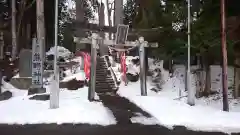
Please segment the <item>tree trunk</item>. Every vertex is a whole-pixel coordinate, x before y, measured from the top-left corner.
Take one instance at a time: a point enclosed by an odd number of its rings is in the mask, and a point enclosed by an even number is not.
[[[99,9],[98,13],[99,19],[99,26],[105,26],[105,16],[104,12],[105,8],[104,3],[101,3]],[[101,47],[99,48],[100,54],[101,56],[108,55],[108,47],[103,44],[98,45]],[[105,37],[105,33],[104,32],[100,32],[100,36],[104,41]]]
[[[174,70],[173,72],[173,67],[172,58],[170,58],[168,62],[169,66],[169,72],[171,77],[172,77]]]
[[[2,88],[1,90],[2,84],[2,70],[3,72],[2,67],[3,66],[2,62],[4,58],[4,48],[3,50],[4,46],[3,33],[4,32],[0,31],[0,95],[2,92]]]
[[[114,5],[115,9],[114,16],[114,23],[116,27],[118,24],[122,24],[123,22],[123,0],[115,0],[114,3],[115,1]]]
[[[114,3],[114,10],[115,8],[114,13],[114,25],[117,26],[120,24],[123,24],[123,0],[115,0]],[[120,56],[120,52],[117,52],[117,58],[120,62],[120,58],[119,60]],[[120,47],[118,48],[122,48],[124,47]],[[116,38],[115,36],[114,38]]]
[[[17,44],[16,29],[16,0],[12,0],[12,5],[11,3],[12,9],[12,25],[11,23],[12,27],[11,25],[12,31],[12,60],[15,60],[16,59],[17,51]]]
[[[202,56],[201,55],[199,61],[200,59],[200,67],[201,65],[200,69],[201,67],[200,74],[200,92],[203,93],[205,84],[205,77],[204,79],[205,76],[204,75],[205,71],[204,73],[203,68],[204,68]],[[202,95],[201,94],[201,96],[202,96]]]
[[[204,64],[204,70],[206,74],[205,79],[205,87],[203,92],[203,96],[209,96],[209,95],[211,91],[211,78],[210,63],[210,59],[209,61],[210,58],[208,54],[208,52],[207,52],[204,57],[204,61],[203,66]]]
[[[198,98],[202,96],[201,93],[203,92],[204,88],[203,89],[204,84],[203,86],[204,82],[203,69],[203,68],[201,60],[201,56],[198,56],[197,59],[197,63],[198,67],[196,72],[197,80],[196,93],[196,97],[198,97]]]
[[[234,98],[236,98],[240,96],[239,92],[240,94],[240,57],[236,57],[235,61],[234,74]]]
[[[211,92],[211,74],[210,65],[207,65],[206,68],[205,72],[206,70],[206,78],[205,83],[206,81],[205,86],[204,93],[208,94],[206,95],[208,96]]]
[[[43,61],[45,61],[45,55],[46,55],[45,51],[46,53],[45,48],[45,26],[44,22],[45,24],[44,17],[44,0],[36,0],[37,7],[36,10],[37,8],[36,14],[37,12],[37,37],[38,41],[42,40],[42,44],[43,48],[42,46],[43,52],[42,50],[43,54]]]
[[[108,16],[107,14],[108,19],[108,23],[111,28],[112,26],[112,22],[111,17],[112,11],[112,5],[114,4],[108,5],[110,4],[109,1],[110,0],[106,0],[107,6],[107,10]],[[112,34],[113,33],[109,32],[109,40],[113,39],[112,38]],[[111,7],[109,7],[110,5]]]

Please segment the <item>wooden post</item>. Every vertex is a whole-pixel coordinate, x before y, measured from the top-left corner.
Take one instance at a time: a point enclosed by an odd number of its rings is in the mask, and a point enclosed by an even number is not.
[[[98,35],[95,33],[93,33],[92,36],[91,52],[91,64],[90,75],[91,73],[90,82],[88,94],[88,97],[89,101],[94,101],[95,94],[96,78],[96,53],[97,55],[96,51],[97,47]]]
[[[146,71],[145,67],[146,69],[145,52],[145,48],[146,44],[143,37],[140,37],[139,40],[139,50],[140,66],[140,78],[141,94],[143,96],[147,96],[147,92],[146,81]]]

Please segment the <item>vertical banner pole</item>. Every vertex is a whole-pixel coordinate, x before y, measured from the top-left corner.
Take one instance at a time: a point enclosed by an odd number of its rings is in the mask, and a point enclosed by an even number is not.
[[[190,0],[188,0],[188,46],[187,44],[188,52],[188,56],[187,71],[187,75],[186,79],[187,83],[186,82],[187,86],[188,96],[188,101],[187,99],[188,104],[192,106],[195,105],[195,90],[193,89],[191,89],[191,75],[190,71],[191,57],[190,51],[191,43],[191,5]]]
[[[54,47],[55,47],[54,64],[54,79],[52,83],[53,83],[54,88],[51,89],[50,98],[50,108],[53,109],[59,108],[59,91],[60,93],[59,86],[59,72],[57,63],[58,55],[58,0],[55,0],[55,34],[54,32],[55,36]]]

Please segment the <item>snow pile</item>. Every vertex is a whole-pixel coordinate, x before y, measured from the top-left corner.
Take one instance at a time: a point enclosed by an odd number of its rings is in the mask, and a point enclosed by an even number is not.
[[[67,75],[62,81],[63,82],[67,82],[74,79],[84,81],[85,79],[85,73],[84,72],[80,72],[78,71],[77,73],[73,74],[70,70],[66,70],[64,73],[68,74]]]
[[[57,46],[58,54],[59,58],[60,56],[65,58],[66,57],[70,57],[70,56],[72,53],[67,49],[61,46]],[[56,46],[50,48],[50,50],[45,54],[48,55],[55,55],[55,47]]]
[[[138,64],[134,64],[132,60],[135,59],[139,59],[139,57],[138,56],[132,57],[134,56],[126,56],[126,61],[127,69],[127,73],[129,73],[133,75],[139,74],[140,72],[140,68]]]

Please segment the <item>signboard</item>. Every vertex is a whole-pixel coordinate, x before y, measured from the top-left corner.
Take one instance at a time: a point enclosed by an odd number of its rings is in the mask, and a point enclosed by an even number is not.
[[[117,45],[122,44],[122,45],[125,44],[125,43],[127,39],[128,32],[129,28],[129,25],[127,25],[119,24],[117,28],[116,39],[116,43]]]
[[[42,88],[43,86],[43,61],[42,57],[43,59],[42,46],[42,42],[41,40],[37,41],[35,37],[33,40],[32,53],[32,87],[35,88]]]

